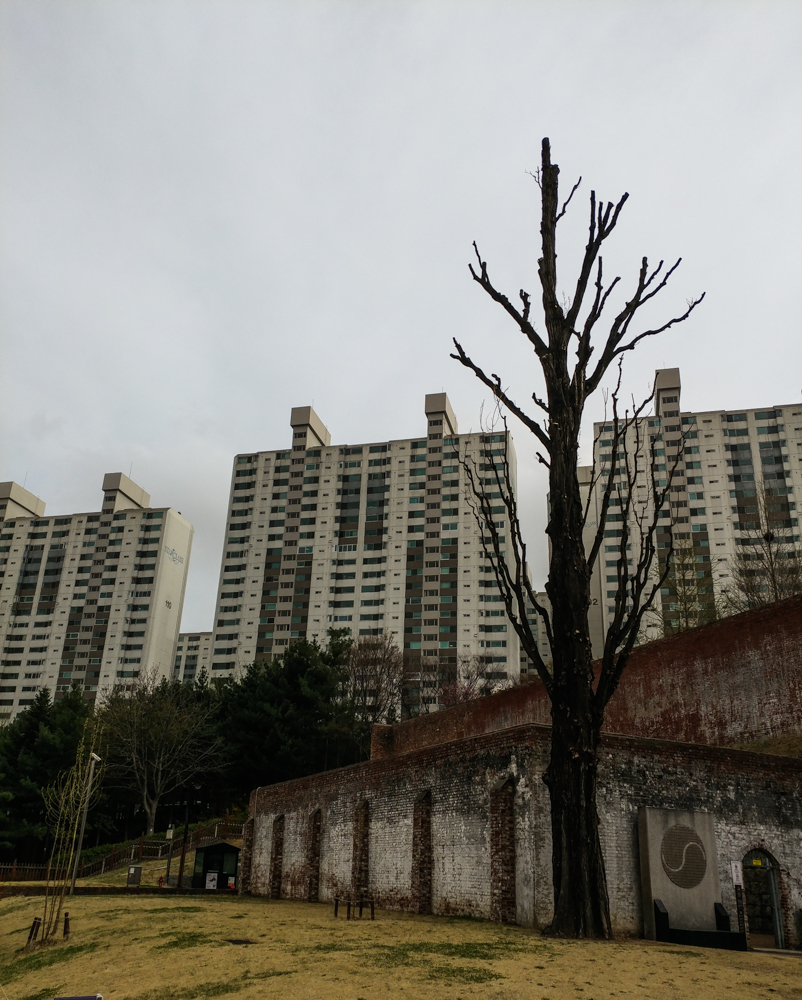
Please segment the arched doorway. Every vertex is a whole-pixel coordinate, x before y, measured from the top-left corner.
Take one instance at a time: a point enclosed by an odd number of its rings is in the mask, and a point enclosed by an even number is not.
[[[432,844],[432,796],[430,790],[426,790],[415,800],[413,813],[412,895],[414,911],[421,914],[432,914],[432,875],[433,871]]]
[[[282,886],[284,837],[285,819],[283,814],[273,820],[270,871],[269,898],[280,899]]]
[[[766,852],[757,849],[748,852],[743,859],[744,890],[750,937],[752,947],[785,948],[778,871],[776,863]]]
[[[513,780],[509,777],[502,785],[491,791],[490,804],[491,903],[491,920],[507,923],[515,923],[517,918],[516,895],[515,816],[514,810],[515,790]]]
[[[369,857],[370,815],[369,804],[367,800],[363,800],[355,811],[354,818],[354,824],[352,866],[352,885],[354,900],[369,898],[370,891],[369,886]]]

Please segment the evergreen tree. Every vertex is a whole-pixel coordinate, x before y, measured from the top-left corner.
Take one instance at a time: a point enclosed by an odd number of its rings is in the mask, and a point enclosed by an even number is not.
[[[350,641],[341,630],[333,633],[328,648],[322,649],[317,643],[303,639],[293,643],[281,657],[270,662],[252,664],[241,679],[230,681],[220,688],[218,707],[218,731],[227,744],[230,766],[228,781],[233,794],[243,800],[258,786],[296,778],[360,759],[350,728],[350,713],[344,695],[347,677],[345,667]]]
[[[47,828],[42,790],[54,782],[59,773],[72,766],[91,708],[84,699],[81,688],[76,686],[55,704],[46,689],[40,690],[31,706],[0,732],[0,801],[5,800],[1,807],[6,814],[3,841],[10,844],[15,856],[26,860],[41,859],[47,833]]]

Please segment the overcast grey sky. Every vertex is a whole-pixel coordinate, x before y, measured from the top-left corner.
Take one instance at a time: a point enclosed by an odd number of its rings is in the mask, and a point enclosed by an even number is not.
[[[422,434],[424,393],[447,390],[464,431],[479,426],[482,388],[448,356],[453,335],[525,400],[540,384],[530,351],[468,276],[471,240],[477,239],[499,286],[535,290],[539,194],[533,180],[542,136],[549,135],[565,191],[580,173],[585,180],[564,229],[559,262],[569,285],[586,225],[587,193],[631,197],[605,266],[631,286],[641,256],[685,260],[653,315],[667,316],[704,289],[708,297],[689,323],[642,346],[626,363],[626,389],[644,394],[657,367],[680,366],[685,408],[749,407],[798,401],[802,387],[802,194],[802,4],[795,2],[433,2],[319,2],[6,0],[0,7],[0,169],[2,341],[0,480],[15,479],[46,500],[49,514],[99,508],[103,473],[128,470],[158,505],[172,505],[189,517],[197,529],[183,620],[185,629],[211,628],[233,454],[290,444],[289,408],[312,403],[338,444]],[[524,429],[514,427],[535,581],[544,581],[544,478]]]

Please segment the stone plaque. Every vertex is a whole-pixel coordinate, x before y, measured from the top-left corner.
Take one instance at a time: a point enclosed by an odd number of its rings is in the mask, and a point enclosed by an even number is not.
[[[644,933],[647,938],[655,938],[653,899],[661,899],[668,911],[672,927],[693,930],[716,930],[715,904],[722,902],[712,813],[656,809],[644,807],[639,810],[639,839]]]

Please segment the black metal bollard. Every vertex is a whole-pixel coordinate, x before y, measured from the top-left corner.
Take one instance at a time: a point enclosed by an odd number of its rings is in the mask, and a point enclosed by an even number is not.
[[[372,921],[375,920],[375,905],[374,900],[372,897],[370,901],[371,919]]]
[[[41,924],[41,917],[34,917],[26,945],[26,950],[32,948],[36,941]]]
[[[338,917],[339,899],[338,897],[335,897],[334,904],[334,916],[335,920]]]
[[[351,920],[351,902],[350,897],[347,902],[347,920]]]
[[[70,935],[70,927],[69,914],[66,910],[64,914],[63,937],[65,939],[69,939]]]

